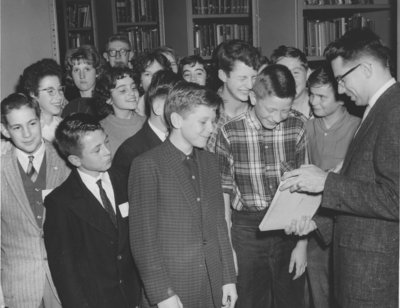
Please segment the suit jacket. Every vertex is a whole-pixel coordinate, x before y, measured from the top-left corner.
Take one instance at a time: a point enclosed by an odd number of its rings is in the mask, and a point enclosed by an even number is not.
[[[162,143],[162,142],[149,125],[148,120],[144,124],[142,128],[135,134],[123,142],[116,152],[113,159],[113,163],[112,167],[116,169],[120,173],[121,173],[126,180],[126,184],[127,183],[130,167],[132,160],[141,154],[149,150]]]
[[[139,270],[149,302],[154,305],[175,294],[179,295],[184,307],[205,308],[198,303],[202,300],[200,292],[202,276],[209,275],[214,303],[220,308],[222,297],[222,286],[236,281],[231,247],[227,232],[222,191],[217,162],[214,154],[196,149],[200,188],[200,197],[196,196],[195,189],[187,178],[178,150],[167,140],[159,146],[136,158],[132,163],[128,186],[130,210],[130,232],[131,248]]]
[[[46,276],[49,278],[50,284],[55,294],[56,293],[49,270],[43,238],[43,230],[38,226],[26,194],[20,174],[14,146],[12,148],[1,157],[1,255],[1,282],[6,306],[13,307],[38,307],[42,301]],[[52,189],[61,184],[69,174],[69,170],[52,145],[46,142],[45,146],[46,164],[46,189]]]
[[[45,201],[47,216],[44,226],[45,243],[48,254],[50,268],[63,308],[77,308],[84,307],[103,308],[115,307],[122,308],[135,307],[139,304],[140,296],[140,284],[129,246],[128,217],[122,217],[118,205],[128,201],[120,198],[121,195],[117,176],[110,172],[111,181],[114,189],[118,229],[114,227],[106,211],[82,181],[77,171],[73,170],[67,180],[47,197]]]
[[[340,176],[329,172],[325,185],[322,203],[324,207],[339,211],[336,217],[334,239],[334,257],[335,293],[341,307],[397,307],[398,303],[399,245],[399,191],[400,129],[400,84],[396,83],[381,95],[362,124],[351,144],[346,155]]]

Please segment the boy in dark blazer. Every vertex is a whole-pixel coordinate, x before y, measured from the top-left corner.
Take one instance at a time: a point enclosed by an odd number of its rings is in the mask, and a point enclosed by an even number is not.
[[[96,307],[108,307],[129,308],[138,306],[140,297],[140,283],[129,248],[128,231],[128,205],[120,186],[118,174],[108,171],[111,165],[111,155],[107,145],[107,137],[98,121],[88,114],[77,113],[67,117],[61,122],[56,131],[56,141],[60,151],[74,168],[67,180],[52,192],[45,200],[47,215],[44,226],[44,235],[50,268],[63,308]]]
[[[228,237],[227,226],[224,216],[224,206],[217,162],[214,155],[201,149],[205,146],[212,129],[220,99],[214,92],[196,84],[181,82],[174,86],[167,98],[165,109],[165,116],[171,131],[169,137],[164,143],[136,158],[132,163],[128,185],[130,209],[130,232],[131,248],[143,280],[146,299],[143,306],[202,308],[221,307],[233,307],[237,297],[235,284],[236,280],[231,245]]]

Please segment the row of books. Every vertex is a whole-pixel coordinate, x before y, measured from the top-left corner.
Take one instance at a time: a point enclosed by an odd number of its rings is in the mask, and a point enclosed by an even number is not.
[[[158,0],[116,0],[115,4],[116,6],[116,12],[117,22],[121,23],[126,22],[139,22],[158,21]]]
[[[305,0],[304,3],[306,5],[350,5],[365,4],[374,4],[374,0]]]
[[[91,13],[91,9],[90,5],[86,4],[69,4],[66,9],[66,14],[67,24],[69,28],[78,28],[91,27],[92,25]]]
[[[194,45],[195,53],[205,57],[211,56],[214,50],[218,45],[224,41],[232,39],[240,39],[245,41],[251,43],[251,33],[249,25],[235,24],[221,24],[211,23],[213,24],[194,25]]]
[[[134,53],[134,57],[142,53],[153,49],[159,46],[159,32],[158,28],[150,27],[134,27],[129,29],[124,30],[128,36],[132,46],[132,50]]]
[[[359,14],[358,14],[349,18],[339,18],[331,20],[324,21],[314,20],[305,20],[305,32],[306,36],[305,43],[305,49],[307,56],[323,56],[324,51],[328,44],[333,41],[340,37],[347,31],[354,28],[368,27],[374,30],[374,22],[368,18],[365,17]]]
[[[250,11],[250,0],[192,0],[193,15],[221,14],[248,14]]]
[[[89,33],[69,33],[68,36],[69,44],[69,48],[75,48],[80,47],[80,46],[85,44],[89,44],[93,45],[94,43],[92,34],[88,32]]]

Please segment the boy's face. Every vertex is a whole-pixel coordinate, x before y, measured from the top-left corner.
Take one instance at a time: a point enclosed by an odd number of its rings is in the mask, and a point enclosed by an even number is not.
[[[83,61],[75,61],[72,68],[72,76],[74,83],[79,90],[82,91],[89,91],[94,89],[96,81],[96,71],[93,67],[93,65]]]
[[[144,72],[142,72],[141,77],[141,85],[146,93],[150,85],[152,78],[153,75],[157,72],[163,69],[163,67],[156,61],[152,61],[154,62],[147,66]]]
[[[182,139],[181,141],[187,146],[194,147],[203,148],[206,146],[208,139],[211,134],[213,130],[213,125],[215,121],[216,115],[216,110],[217,109],[202,105],[199,105],[189,112],[183,116],[179,116],[181,120],[180,131]]]
[[[137,108],[139,95],[138,90],[134,81],[131,77],[127,76],[123,78],[118,80],[117,80],[115,88],[111,90],[111,102],[114,109],[121,110],[134,110]]]
[[[72,164],[76,166],[79,170],[95,177],[97,177],[100,172],[105,172],[110,168],[112,160],[111,157],[111,153],[107,146],[108,140],[106,134],[101,130],[97,130],[88,132],[80,138],[79,142],[81,147],[81,151],[80,155],[70,155],[69,159]],[[71,156],[74,156],[73,160],[71,160]]]
[[[293,100],[292,98],[280,98],[276,96],[272,95],[267,95],[265,98],[256,100],[254,110],[257,117],[261,123],[264,128],[269,129],[273,129],[280,123],[287,119],[292,106]]]
[[[33,98],[35,98],[38,102],[42,113],[45,114],[54,116],[60,114],[62,109],[64,99],[64,95],[59,78],[56,76],[47,76],[43,78],[39,83],[38,92],[37,96],[31,94]]]
[[[39,148],[42,142],[40,119],[36,116],[35,110],[27,106],[23,106],[18,109],[12,109],[6,116],[7,122],[6,126],[2,124],[2,132],[6,137],[11,139],[15,147],[28,154],[36,152]]]
[[[334,90],[331,85],[328,84],[324,85],[317,85],[310,87],[310,101],[313,111],[314,115],[318,117],[324,117],[329,116],[333,114],[338,111],[342,107],[343,103],[340,101],[336,101],[335,96]]]
[[[185,81],[190,82],[196,83],[203,86],[206,84],[206,79],[207,75],[204,66],[201,64],[196,62],[194,65],[188,64],[184,65],[182,71],[182,76]]]
[[[301,62],[298,58],[285,57],[281,57],[277,62],[277,64],[280,64],[286,66],[291,72],[295,80],[296,86],[296,98],[298,97],[306,91],[307,80],[307,76],[308,72]]]
[[[230,98],[235,100],[244,102],[248,101],[249,93],[253,86],[257,75],[257,71],[251,67],[246,65],[243,61],[235,61],[232,71],[228,74],[221,70],[219,70],[219,77],[224,84],[225,88],[229,94]]]
[[[105,59],[109,62],[111,67],[115,66],[120,65],[128,67],[131,53],[130,48],[128,44],[124,42],[116,40],[117,41],[113,41],[108,44],[108,49],[103,55]],[[114,56],[110,56],[110,51],[116,51],[116,55]],[[121,49],[122,51],[123,54],[121,54]]]

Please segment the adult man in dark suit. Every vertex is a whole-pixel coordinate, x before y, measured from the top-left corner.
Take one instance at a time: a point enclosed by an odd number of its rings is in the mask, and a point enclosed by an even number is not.
[[[146,296],[145,307],[152,306],[174,308],[188,307],[193,308],[218,308],[222,306],[233,308],[237,297],[235,285],[236,280],[231,246],[228,236],[227,226],[224,216],[224,205],[217,161],[212,154],[199,149],[204,147],[212,130],[217,106],[220,100],[214,92],[196,84],[183,82],[176,85],[170,92],[166,100],[165,116],[172,130],[168,138],[164,143],[133,160],[129,177],[130,231],[131,248],[143,282]]]
[[[140,299],[140,283],[129,247],[128,228],[128,204],[116,173],[107,171],[111,165],[111,154],[106,146],[107,138],[100,124],[91,115],[78,113],[67,117],[61,122],[56,131],[56,140],[61,152],[75,168],[67,180],[45,198],[47,215],[44,226],[44,234],[50,269],[54,278],[54,282],[64,308],[94,307],[99,308],[117,307],[122,308],[138,307]]]
[[[290,188],[291,191],[323,192],[322,206],[336,211],[334,242],[334,265],[335,295],[338,307],[398,307],[399,214],[400,106],[400,84],[395,82],[390,73],[388,52],[374,33],[367,29],[348,31],[344,36],[328,46],[326,56],[331,65],[337,80],[339,93],[345,93],[353,99],[357,105],[367,105],[366,110],[360,126],[347,152],[340,174],[327,173],[311,165],[289,172],[282,179],[287,181],[281,189]]]

